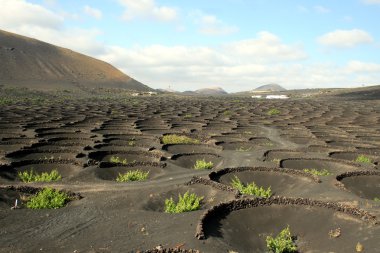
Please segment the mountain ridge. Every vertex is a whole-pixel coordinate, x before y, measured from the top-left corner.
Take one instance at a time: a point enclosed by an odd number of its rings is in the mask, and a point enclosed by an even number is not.
[[[84,86],[90,88],[121,88],[140,91],[148,91],[152,89],[125,74],[108,63],[92,57],[61,47],[28,37],[0,30],[0,62],[4,63],[0,69],[0,85],[22,87],[36,89],[78,88]]]
[[[274,92],[281,91],[286,91],[286,89],[281,86],[277,84],[265,84],[267,85],[263,85],[258,87],[253,90],[254,91],[270,91]]]

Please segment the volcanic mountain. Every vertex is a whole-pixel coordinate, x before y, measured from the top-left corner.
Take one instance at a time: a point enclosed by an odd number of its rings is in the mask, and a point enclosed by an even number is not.
[[[228,94],[227,92],[220,87],[208,87],[210,88],[206,88],[195,90],[194,93],[202,95],[224,95]]]
[[[0,60],[1,64],[0,71],[0,85],[7,87],[26,87],[32,89],[46,89],[51,90],[59,88],[63,89],[83,87],[88,88],[96,88],[100,87],[107,88],[121,88],[139,91],[147,91],[152,89],[128,76],[111,65],[102,61],[73,51],[68,49],[56,46],[31,38],[0,30]]]
[[[252,91],[269,91],[273,92],[278,91],[285,91],[286,89],[281,86],[277,84],[266,84],[268,85],[263,85],[259,87],[258,87]]]

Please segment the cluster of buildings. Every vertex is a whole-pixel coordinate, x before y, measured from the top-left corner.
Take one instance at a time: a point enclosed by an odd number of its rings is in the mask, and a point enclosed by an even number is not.
[[[290,98],[286,95],[253,95],[250,97],[257,99],[288,99]]]

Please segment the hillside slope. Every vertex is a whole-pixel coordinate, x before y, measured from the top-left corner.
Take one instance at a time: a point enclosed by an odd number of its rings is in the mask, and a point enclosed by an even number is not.
[[[33,89],[47,89],[84,87],[94,88],[98,87],[113,88],[122,88],[141,91],[151,90],[149,87],[133,79],[106,62],[63,48],[56,46],[37,40],[0,30],[0,60],[1,64],[0,73],[0,84],[6,87],[11,86],[27,87]]]

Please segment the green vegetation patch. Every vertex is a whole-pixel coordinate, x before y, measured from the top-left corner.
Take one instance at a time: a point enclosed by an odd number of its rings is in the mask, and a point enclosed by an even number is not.
[[[266,113],[271,116],[280,114],[281,113],[280,110],[276,109],[277,108],[273,108],[271,109]]]
[[[265,189],[263,187],[259,187],[253,182],[249,184],[243,184],[237,176],[235,176],[231,183],[232,187],[238,190],[240,193],[250,195],[254,195],[258,197],[261,197],[268,198],[272,195],[271,188]]]
[[[197,160],[194,166],[194,169],[199,170],[201,170],[212,169],[214,165],[213,162],[209,161],[211,162],[206,162],[205,159],[201,159],[203,160]]]
[[[375,202],[380,202],[380,198],[376,197],[374,199]]]
[[[304,169],[303,171],[310,174],[317,176],[327,176],[332,174],[326,169],[319,170],[315,169]]]
[[[168,213],[180,213],[192,211],[200,209],[201,205],[201,201],[202,201],[204,197],[200,197],[193,193],[190,194],[188,190],[182,197],[180,193],[178,203],[174,202],[173,198],[167,199],[165,201],[165,212]]]
[[[55,209],[63,207],[70,199],[68,195],[66,193],[50,188],[45,188],[39,192],[34,196],[27,202],[27,207],[31,209]]]
[[[129,171],[123,174],[119,173],[118,177],[116,179],[117,182],[122,182],[139,181],[143,181],[147,179],[149,174],[149,170],[148,172],[145,172],[141,170],[131,170],[133,171]]]
[[[372,163],[372,159],[364,155],[360,155],[356,158],[355,162],[366,163],[370,163],[368,164]]]
[[[162,137],[162,143],[165,144],[199,144],[200,142],[199,140],[191,138],[186,136],[182,136],[174,134],[169,134],[171,135],[166,135]]]
[[[288,253],[297,252],[297,247],[295,244],[291,234],[289,226],[288,227],[282,230],[276,237],[268,236],[266,238],[267,247],[270,252],[277,253]]]
[[[0,98],[0,105],[9,105],[15,103],[15,100],[8,98]]]
[[[232,114],[232,112],[228,110],[227,110],[222,113],[226,116],[231,116]]]
[[[128,162],[127,159],[123,159],[117,156],[113,156],[108,160],[112,163],[123,164],[125,165],[129,163]]]
[[[22,181],[27,183],[32,182],[48,182],[57,181],[61,179],[61,176],[56,169],[52,170],[49,174],[48,172],[44,172],[40,174],[35,173],[33,169],[33,168],[29,171],[19,172],[18,175],[19,177]]]

